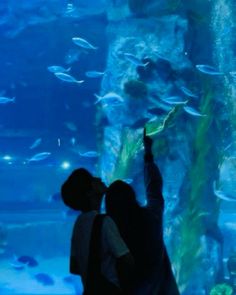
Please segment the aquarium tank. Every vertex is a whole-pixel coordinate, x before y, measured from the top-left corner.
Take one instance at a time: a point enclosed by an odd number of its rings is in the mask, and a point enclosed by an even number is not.
[[[234,0],[8,0],[0,0],[0,7],[0,243],[0,294],[83,294],[80,276],[69,274],[70,239],[74,222],[79,213],[66,207],[62,201],[60,193],[61,185],[74,169],[82,167],[101,177],[107,185],[119,178],[131,184],[141,205],[145,205],[146,199],[143,178],[143,148],[142,137],[144,125],[154,143],[153,150],[155,161],[159,166],[164,180],[163,194],[165,199],[164,226],[164,238],[176,280],[182,295],[235,294],[236,290],[236,5]]]

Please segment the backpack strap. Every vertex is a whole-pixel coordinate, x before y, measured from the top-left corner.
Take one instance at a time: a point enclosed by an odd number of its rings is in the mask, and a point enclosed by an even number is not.
[[[105,214],[97,214],[94,220],[91,235],[89,249],[88,267],[86,283],[86,294],[96,294],[96,282],[99,278],[99,274],[101,273],[101,258],[102,238],[101,240],[102,232],[102,227],[103,221],[106,216]]]

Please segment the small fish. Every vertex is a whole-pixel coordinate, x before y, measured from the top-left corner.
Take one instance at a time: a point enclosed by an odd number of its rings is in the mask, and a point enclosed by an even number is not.
[[[134,55],[129,53],[124,53],[124,58],[136,66],[142,66],[144,67],[148,65],[149,63],[150,62],[144,63],[138,58]]]
[[[128,184],[131,184],[133,181],[133,179],[129,178],[124,179],[122,180]]]
[[[187,102],[188,101],[183,101],[181,97],[179,96],[170,96],[172,97],[162,98],[160,99],[166,103],[173,105],[186,104]]]
[[[181,86],[180,89],[184,94],[190,97],[197,98],[198,98],[198,95],[194,94],[191,90],[183,86]]]
[[[25,255],[19,257],[18,256],[17,261],[22,263],[25,264],[30,267],[34,267],[38,266],[38,262],[37,261],[34,257]]]
[[[53,278],[49,275],[45,273],[39,273],[34,276],[38,282],[39,282],[46,286],[53,285],[55,284],[53,283],[55,283]]]
[[[90,78],[95,78],[102,77],[105,73],[106,72],[92,71],[88,71],[84,73],[86,74],[85,75]]]
[[[68,65],[69,65],[79,60],[79,58],[81,53],[79,49],[70,49],[66,55],[64,59],[64,62]]]
[[[50,152],[44,152],[36,154],[27,161],[31,162],[35,162],[43,160],[49,157],[51,154]]]
[[[25,268],[26,264],[19,262],[15,261],[9,264],[16,270],[23,270]]]
[[[79,155],[83,157],[92,158],[98,157],[100,154],[98,152],[94,151],[90,151],[83,153],[79,152]]]
[[[119,95],[113,92],[110,92],[103,96],[100,96],[96,94],[94,94],[97,99],[98,100],[94,103],[96,104],[102,101],[102,102],[106,102],[106,104],[108,104],[115,105],[120,104],[124,102],[124,99]]]
[[[75,132],[77,131],[77,126],[72,122],[66,122],[64,123],[67,128],[72,131]]]
[[[59,79],[63,81],[71,83],[75,83],[80,84],[84,82],[84,80],[77,80],[72,76],[71,75],[59,72],[58,73],[54,73],[55,76]]]
[[[2,96],[0,98],[0,104],[14,103],[15,101],[15,97],[11,98]]]
[[[82,47],[82,48],[91,49],[95,50],[99,48],[97,47],[96,47],[91,44],[86,40],[78,37],[73,37],[72,40],[76,45]]]
[[[223,191],[219,190],[216,189],[216,183],[214,180],[213,185],[213,189],[214,193],[219,199],[231,202],[236,202],[236,198],[233,197],[225,194]]]
[[[29,148],[32,149],[36,148],[37,147],[41,144],[42,140],[42,138],[38,138],[38,140],[37,138]]]
[[[222,75],[225,73],[220,72],[214,67],[207,65],[196,65],[196,67],[200,72],[210,75]]]
[[[65,67],[59,66],[50,66],[47,68],[49,72],[54,73],[61,73],[68,72],[72,69],[71,68],[70,66],[68,69],[63,68]]]
[[[196,116],[202,117],[207,115],[203,114],[202,114],[198,112],[198,111],[193,108],[188,106],[185,106],[183,107],[186,112],[191,115]]]

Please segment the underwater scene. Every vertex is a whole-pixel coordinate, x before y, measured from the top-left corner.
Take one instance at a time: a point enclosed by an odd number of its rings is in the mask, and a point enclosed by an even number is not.
[[[232,0],[0,0],[0,7],[0,243],[0,294],[82,294],[83,290],[79,276],[69,274],[70,241],[73,224],[79,213],[67,208],[61,200],[60,189],[63,182],[74,169],[83,167],[101,178],[108,185],[119,178],[134,187],[140,204],[146,205],[143,177],[143,148],[142,137],[144,125],[154,143],[153,150],[155,161],[159,166],[164,182],[163,193],[165,201],[164,224],[164,238],[180,293],[184,295],[205,295],[236,294],[236,2]]]

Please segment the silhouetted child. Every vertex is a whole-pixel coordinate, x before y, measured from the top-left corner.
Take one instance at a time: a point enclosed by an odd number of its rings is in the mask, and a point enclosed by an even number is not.
[[[93,295],[113,295],[124,294],[130,278],[132,274],[133,260],[126,245],[123,241],[115,224],[111,218],[107,216],[99,214],[99,211],[103,194],[105,193],[106,187],[100,178],[93,177],[86,169],[81,168],[74,170],[62,186],[61,192],[64,203],[72,209],[82,211],[75,222],[72,235],[71,243],[70,272],[81,276],[84,289],[84,294]]]

